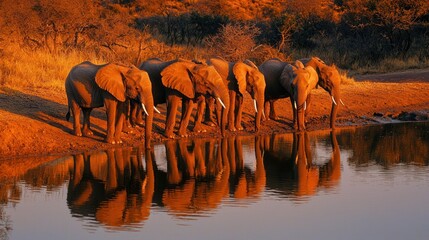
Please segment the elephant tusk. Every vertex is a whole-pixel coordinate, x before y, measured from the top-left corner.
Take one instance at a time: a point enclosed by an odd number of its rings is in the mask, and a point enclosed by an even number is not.
[[[297,109],[297,105],[295,100],[294,103],[294,108]]]
[[[149,116],[149,115],[144,104],[143,103],[141,104],[144,111],[147,116]]]
[[[265,114],[263,110],[262,113],[264,120],[265,118]]]
[[[304,111],[306,111],[306,106],[307,108],[306,104],[306,100],[304,103]]]
[[[156,112],[160,114],[161,113],[154,105],[153,107]]]
[[[344,107],[345,105],[341,99],[340,98],[340,102]]]
[[[333,96],[331,96],[332,100],[335,105],[337,105],[337,104]]]
[[[257,113],[258,111],[257,107],[257,103],[255,99],[253,99],[254,103],[255,112]]]
[[[220,98],[218,97],[217,99],[224,109],[226,109],[226,107]]]

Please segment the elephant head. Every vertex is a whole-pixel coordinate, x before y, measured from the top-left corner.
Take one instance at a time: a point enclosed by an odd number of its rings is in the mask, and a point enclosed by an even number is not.
[[[137,99],[139,92],[138,87],[138,83],[140,79],[139,75],[134,72],[139,70],[133,67],[128,67],[112,63],[105,66],[100,69],[97,73],[95,77],[95,82],[101,89],[105,90],[115,97],[119,102],[125,102],[126,98]]]
[[[151,81],[147,72],[140,70],[136,74],[141,74],[141,78],[139,82],[138,82],[141,93],[139,96],[139,99],[143,110],[145,114],[145,144],[146,148],[150,148],[150,146],[152,131],[154,112],[156,109],[154,105],[154,100],[152,96],[152,86]]]
[[[188,61],[179,61],[168,66],[161,72],[162,82],[165,87],[176,90],[182,94],[187,98],[193,99],[199,95],[209,95],[217,99],[224,109],[222,114],[221,129],[222,135],[225,135],[226,122],[226,118],[229,107],[229,97],[227,88],[224,84],[221,77],[213,66],[209,66],[205,64],[199,64]]]
[[[330,94],[332,101],[331,113],[330,118],[330,127],[333,128],[335,127],[335,122],[338,109],[338,102],[344,105],[341,99],[340,87],[341,81],[341,76],[338,71],[337,67],[334,65],[329,66],[325,64],[322,60],[316,57],[313,57],[307,60],[306,66],[310,66],[314,68],[317,72],[319,79],[318,84]]]
[[[96,84],[102,89],[110,93],[118,102],[125,102],[127,98],[136,100],[140,102],[146,115],[145,138],[145,143],[146,147],[150,148],[154,107],[151,83],[149,76],[146,72],[135,67],[134,66],[130,67],[114,64],[109,64],[98,71],[95,77]]]
[[[306,67],[299,61],[296,61],[294,65],[286,65],[280,77],[280,83],[285,89],[289,91],[294,114],[294,124],[298,126],[298,131],[305,130],[305,121],[304,117],[307,106],[307,98],[312,90],[316,87],[318,80],[317,72],[310,66]]]
[[[255,128],[257,132],[260,128],[260,124],[262,116],[264,113],[264,100],[265,90],[266,84],[264,75],[260,72],[258,68],[254,63],[249,60],[245,60],[244,62],[237,62],[233,68],[233,72],[236,78],[239,92],[243,95],[246,90],[251,96],[254,102],[254,107],[256,112],[255,121]]]

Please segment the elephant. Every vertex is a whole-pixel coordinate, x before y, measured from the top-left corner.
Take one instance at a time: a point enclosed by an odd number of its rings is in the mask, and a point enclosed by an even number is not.
[[[318,85],[328,92],[331,96],[332,102],[330,117],[330,127],[335,129],[335,122],[338,110],[338,106],[337,101],[339,101],[343,106],[344,104],[340,97],[341,97],[340,87],[341,81],[341,76],[338,71],[337,67],[334,64],[330,66],[325,64],[320,58],[316,57],[309,58],[303,59],[298,60],[307,66],[311,66],[315,69],[317,73],[319,78]],[[277,119],[274,104],[275,100],[270,100],[270,112],[269,117],[272,119]],[[268,107],[266,104],[266,111]],[[308,109],[306,112],[309,113]]]
[[[307,112],[310,99],[311,99],[311,92],[316,86],[318,82],[318,76],[316,70],[312,67],[309,66],[305,67],[302,62],[297,61],[292,65],[277,59],[271,59],[266,61],[259,66],[260,71],[264,74],[266,82],[265,97],[265,114],[268,115],[268,104],[271,103],[270,116],[272,118],[276,118],[273,105],[274,101],[281,98],[289,97],[291,101],[293,112],[293,118],[294,128],[300,131],[305,130],[305,116]]]
[[[341,86],[341,76],[336,66],[333,64],[330,66],[324,63],[320,58],[316,57],[312,57],[308,59],[300,59],[306,66],[310,66],[314,68],[318,74],[319,79],[318,84],[320,86],[330,94],[332,100],[332,104],[330,116],[330,126],[332,129],[335,128],[335,123],[338,110],[338,106],[337,101],[344,105],[343,101],[341,99],[340,84]]]
[[[204,96],[211,96],[218,100],[224,109],[222,114],[221,127],[221,134],[225,137],[226,116],[230,101],[227,89],[223,83],[221,78],[213,66],[209,66],[205,64],[201,64],[186,60],[179,59],[167,62],[164,62],[159,59],[150,59],[140,64],[140,69],[147,71],[152,82],[154,102],[155,106],[162,103],[167,103],[167,117],[165,127],[164,135],[169,138],[174,138],[173,132],[175,123],[175,119],[179,102],[182,101],[182,115],[178,132],[179,137],[187,137],[186,131],[193,108],[194,102]],[[201,119],[202,110],[197,117]]]
[[[127,99],[134,99],[141,103],[143,109],[145,109],[146,116],[145,139],[145,146],[150,149],[153,117],[153,106],[152,87],[147,73],[133,66],[131,67],[113,63],[101,65],[97,65],[87,61],[85,61],[73,67],[66,78],[65,84],[65,88],[68,100],[68,112],[65,119],[69,120],[70,116],[70,109],[74,119],[74,135],[79,136],[89,136],[93,134],[90,128],[90,114],[93,108],[106,106],[107,122],[107,132],[105,141],[112,144],[121,143],[121,134],[124,123],[126,104]],[[82,109],[84,117],[82,131],[80,123],[80,110]]]
[[[246,91],[249,93],[254,101],[254,105],[256,113],[255,118],[255,131],[258,132],[260,127],[262,115],[264,114],[263,110],[265,86],[265,80],[263,75],[255,64],[249,60],[241,61],[235,63],[229,62],[221,58],[218,57],[207,60],[207,64],[214,66],[221,76],[225,86],[227,86],[229,93],[230,106],[228,114],[228,129],[231,131],[244,130],[241,123],[243,103],[243,97]],[[211,112],[213,109],[213,101],[209,101],[206,110],[206,122],[214,122],[211,118]]]

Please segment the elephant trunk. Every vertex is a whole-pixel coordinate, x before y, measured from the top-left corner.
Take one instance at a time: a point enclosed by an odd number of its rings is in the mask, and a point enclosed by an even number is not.
[[[258,93],[255,97],[256,104],[255,104],[257,111],[255,115],[255,130],[257,133],[260,129],[261,122],[262,116],[264,113],[264,91],[261,92],[263,93]]]
[[[305,129],[305,117],[306,103],[307,95],[305,94],[298,94],[296,98],[294,99],[298,99],[296,101],[296,110],[295,108],[297,119],[298,131],[304,131]]]
[[[225,132],[227,123],[228,113],[230,105],[230,103],[229,94],[225,86],[225,89],[221,89],[218,91],[218,97],[215,98],[217,99],[219,97],[222,103],[221,104],[219,100],[219,104],[216,104],[222,109],[221,111],[221,115],[222,116],[218,116],[218,121],[220,124],[221,132],[222,136],[225,136]]]
[[[340,97],[340,93],[339,89],[333,89],[331,93],[332,107],[331,106],[330,122],[330,126],[331,128],[335,128],[335,123],[338,110],[339,104],[343,102],[342,101]]]
[[[145,114],[145,145],[146,149],[150,149],[151,147],[151,139],[153,122],[154,114],[154,103],[153,99],[151,95],[141,96],[142,109],[143,107]]]

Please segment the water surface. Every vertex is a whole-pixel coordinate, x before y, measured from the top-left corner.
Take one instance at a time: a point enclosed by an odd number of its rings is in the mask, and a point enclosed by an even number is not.
[[[429,239],[429,123],[407,123],[365,127],[353,129],[267,136],[245,137],[240,136],[221,139],[202,139],[171,141],[155,146],[150,152],[140,148],[116,148],[101,152],[88,152],[72,156],[66,156],[28,171],[14,182],[0,183],[0,239],[225,239]]]

